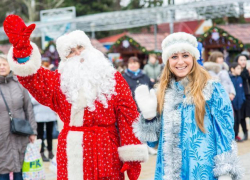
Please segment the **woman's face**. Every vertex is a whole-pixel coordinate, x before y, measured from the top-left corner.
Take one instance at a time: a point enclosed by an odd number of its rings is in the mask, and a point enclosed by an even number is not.
[[[216,63],[221,64],[223,64],[224,60],[223,57],[219,57],[216,59]]]
[[[135,72],[140,68],[140,64],[137,62],[132,62],[134,61],[128,63],[128,69],[134,72]]]
[[[170,71],[171,69],[172,73],[176,76],[177,81],[178,81],[187,76],[191,70],[193,66],[193,57],[187,52],[183,52],[185,53],[177,53],[172,55],[169,59]]]
[[[0,58],[0,75],[3,76],[7,76],[10,72],[10,67],[7,61]]]
[[[238,59],[238,64],[242,67],[240,68],[245,68],[247,63],[247,60],[245,56],[240,56]]]
[[[71,50],[69,54],[66,58],[70,58],[75,56],[79,56],[81,53],[85,48],[83,46],[79,45],[75,48],[71,48]]]

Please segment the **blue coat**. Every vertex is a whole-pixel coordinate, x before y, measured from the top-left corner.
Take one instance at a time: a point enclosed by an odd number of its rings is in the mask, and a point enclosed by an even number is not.
[[[230,75],[231,80],[234,85],[236,91],[236,95],[233,101],[232,100],[233,108],[236,110],[240,110],[243,103],[244,103],[245,99],[245,95],[244,91],[243,82],[241,76],[236,76]]]
[[[195,115],[195,107],[191,97],[186,97],[184,93],[184,88],[187,84],[186,79],[176,83],[173,79],[169,87],[166,91],[164,109],[161,118],[155,118],[154,122],[145,120],[141,115],[140,120],[133,124],[134,132],[141,141],[148,142],[149,145],[154,146],[158,144],[158,151],[155,175],[155,180],[216,180],[219,176],[228,174],[232,176],[233,180],[240,179],[242,175],[238,162],[237,151],[237,146],[234,140],[233,120],[233,114],[231,102],[227,94],[219,82],[209,81],[203,91],[203,95],[206,101],[206,113],[204,119],[204,125],[206,132],[202,133],[196,124]]]

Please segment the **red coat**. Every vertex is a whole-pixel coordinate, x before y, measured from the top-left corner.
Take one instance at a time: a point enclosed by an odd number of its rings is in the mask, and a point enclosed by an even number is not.
[[[115,89],[117,94],[112,96],[111,100],[108,101],[108,108],[106,108],[100,103],[96,101],[96,110],[92,112],[85,108],[84,113],[84,122],[83,126],[79,127],[74,126],[70,127],[71,105],[66,99],[65,95],[60,88],[60,74],[58,71],[52,72],[43,68],[39,68],[35,74],[28,76],[18,76],[20,83],[42,104],[48,106],[58,114],[60,118],[64,123],[64,127],[58,138],[57,157],[57,179],[64,180],[70,179],[75,180],[81,179],[88,180],[99,179],[116,180],[120,180],[124,179],[124,174],[119,172],[122,166],[122,161],[146,161],[145,147],[134,135],[132,128],[132,123],[138,118],[139,114],[128,85],[120,73],[116,71],[115,78],[116,84]]]

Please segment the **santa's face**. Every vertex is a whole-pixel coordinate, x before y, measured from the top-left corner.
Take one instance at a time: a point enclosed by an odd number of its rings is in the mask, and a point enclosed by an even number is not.
[[[71,49],[68,56],[66,57],[67,59],[75,56],[80,56],[81,53],[85,48],[81,45],[76,46],[78,47],[72,48]]]
[[[63,92],[66,96],[68,101],[74,106],[78,108],[88,107],[90,110],[94,110],[95,106],[94,102],[97,100],[107,107],[107,100],[110,99],[113,94],[116,94],[114,89],[115,85],[114,75],[115,71],[111,64],[105,56],[99,51],[94,48],[86,48],[78,55],[76,54],[72,57],[68,58],[65,62],[60,62],[59,69],[60,74],[61,72],[61,88]],[[85,102],[81,104],[78,102]]]

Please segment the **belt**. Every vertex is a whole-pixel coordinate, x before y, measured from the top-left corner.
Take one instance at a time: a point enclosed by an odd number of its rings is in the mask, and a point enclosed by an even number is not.
[[[87,153],[89,157],[84,157],[84,167],[87,168],[91,169],[92,168],[87,166],[92,166],[94,169],[94,179],[97,180],[100,178],[113,176],[112,175],[113,169],[113,157],[111,141],[109,135],[109,129],[110,131],[114,130],[115,126],[107,127],[91,126],[93,127],[79,127],[64,125],[64,130],[69,131],[77,131],[84,132],[83,145],[84,143],[84,152],[88,152]],[[88,160],[94,160],[93,163],[87,163]]]

